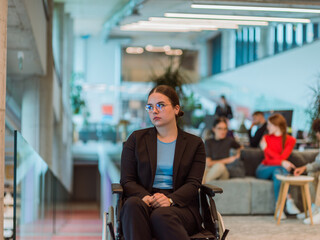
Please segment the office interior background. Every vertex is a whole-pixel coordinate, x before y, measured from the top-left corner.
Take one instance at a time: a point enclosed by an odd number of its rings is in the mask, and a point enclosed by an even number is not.
[[[103,212],[107,211],[112,202],[110,182],[120,182],[119,161],[123,142],[132,131],[152,125],[144,108],[148,93],[155,84],[155,78],[171,71],[178,71],[184,80],[182,87],[185,100],[181,106],[186,112],[183,125],[185,130],[202,137],[211,126],[214,111],[222,94],[232,107],[234,115],[229,124],[238,140],[245,145],[248,141],[245,129],[250,127],[252,119],[251,114],[257,110],[267,112],[279,111],[286,114],[290,133],[294,136],[301,132],[301,151],[309,147],[312,108],[320,90],[320,1],[310,0],[267,1],[249,0],[244,1],[134,0],[0,0],[0,102],[1,124],[0,128],[1,190],[0,195],[4,202],[0,209],[2,234],[10,240],[14,236],[20,239],[62,239],[77,236],[81,239],[101,239]],[[78,224],[81,219],[86,219],[82,226]]]

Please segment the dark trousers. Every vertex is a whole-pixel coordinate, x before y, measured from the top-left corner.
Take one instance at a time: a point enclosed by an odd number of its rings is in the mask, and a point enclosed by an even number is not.
[[[125,202],[121,211],[121,217],[122,229],[125,240],[151,240],[152,237],[158,240],[185,240],[189,239],[189,235],[196,233],[198,230],[198,225],[195,218],[192,213],[188,208],[181,208],[176,206],[155,208],[148,207],[139,197],[130,197]]]

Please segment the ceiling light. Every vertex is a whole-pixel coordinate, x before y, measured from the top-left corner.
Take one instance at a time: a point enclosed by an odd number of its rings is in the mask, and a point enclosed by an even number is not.
[[[144,49],[140,47],[127,47],[126,50],[127,53],[130,54],[142,54],[144,51]]]
[[[233,10],[237,10],[256,11],[263,11],[282,12],[286,12],[305,13],[320,13],[320,10],[318,9],[312,9],[292,8],[288,8],[268,7],[248,6],[242,6],[222,5],[217,5],[197,4],[192,4],[191,6],[192,8],[205,9],[214,9]]]
[[[179,56],[183,54],[183,51],[180,49],[172,49],[170,50],[165,52],[166,55],[175,56]]]
[[[180,18],[166,18],[156,17],[152,17],[148,19],[150,20],[148,21],[155,23],[163,23],[180,24],[184,24],[187,26],[193,25],[202,26],[206,26],[210,27],[215,26],[213,27],[223,28],[228,25],[231,26],[235,27],[238,25],[248,25],[267,26],[269,22],[263,21],[257,21],[237,20],[223,20],[217,19],[219,20],[205,19],[200,19]]]
[[[172,50],[170,49],[172,48],[168,45],[162,46],[158,46],[148,45],[144,48],[148,51],[151,52],[164,52]]]
[[[129,24],[127,25],[121,26],[120,29],[124,31],[144,31],[161,32],[189,32],[190,30],[186,28],[184,28],[178,27],[180,28],[172,27],[161,27],[147,26],[143,26],[136,24]]]
[[[213,30],[217,30],[217,26],[210,24],[199,24],[195,23],[193,24],[189,22],[190,23],[178,22],[169,22],[146,21],[140,21],[139,20],[138,25],[144,26],[163,27],[177,27],[186,28],[192,30],[192,29],[199,30],[208,29]]]
[[[165,17],[178,18],[186,18],[207,19],[217,19],[234,20],[238,20],[259,21],[264,21],[281,22],[302,23],[308,23],[312,22],[308,19],[296,18],[287,18],[269,17],[265,17],[245,16],[225,15],[220,15],[202,14],[198,14],[178,13],[165,13],[164,15]]]

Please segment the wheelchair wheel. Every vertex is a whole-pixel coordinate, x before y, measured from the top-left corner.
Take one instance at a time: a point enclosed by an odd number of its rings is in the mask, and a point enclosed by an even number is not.
[[[114,210],[113,206],[110,206],[108,211],[107,222],[106,227],[105,225],[106,229],[106,240],[111,240],[115,239],[114,234],[114,225],[115,227],[114,220]]]
[[[225,227],[224,224],[223,219],[220,213],[217,211],[218,218],[219,224],[219,232],[220,238],[222,237],[225,231]]]

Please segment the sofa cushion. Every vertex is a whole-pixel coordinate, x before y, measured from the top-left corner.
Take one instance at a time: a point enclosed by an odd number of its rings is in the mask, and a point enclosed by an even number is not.
[[[214,180],[207,183],[212,184],[217,186],[223,189],[223,193],[215,195],[214,199],[218,210],[221,214],[250,214],[251,208],[250,203],[251,205],[251,185],[247,178],[233,178],[235,179],[223,180]]]
[[[244,163],[246,174],[246,176],[255,176],[255,173],[256,169],[263,159],[264,158],[264,154],[262,150],[258,148],[246,148],[241,151],[240,159],[244,162]]]
[[[272,214],[274,213],[275,203],[274,194],[273,181],[269,180],[265,180],[253,178],[248,179],[251,183],[251,214]]]
[[[302,152],[301,153],[301,154],[304,158],[307,164],[308,163],[315,161],[316,156],[318,155],[319,151],[318,149],[314,150],[316,149],[309,149],[311,150],[306,150]]]
[[[303,156],[301,152],[294,150],[289,157],[288,160],[293,163],[296,167],[300,167],[306,164],[307,164],[307,162]]]

